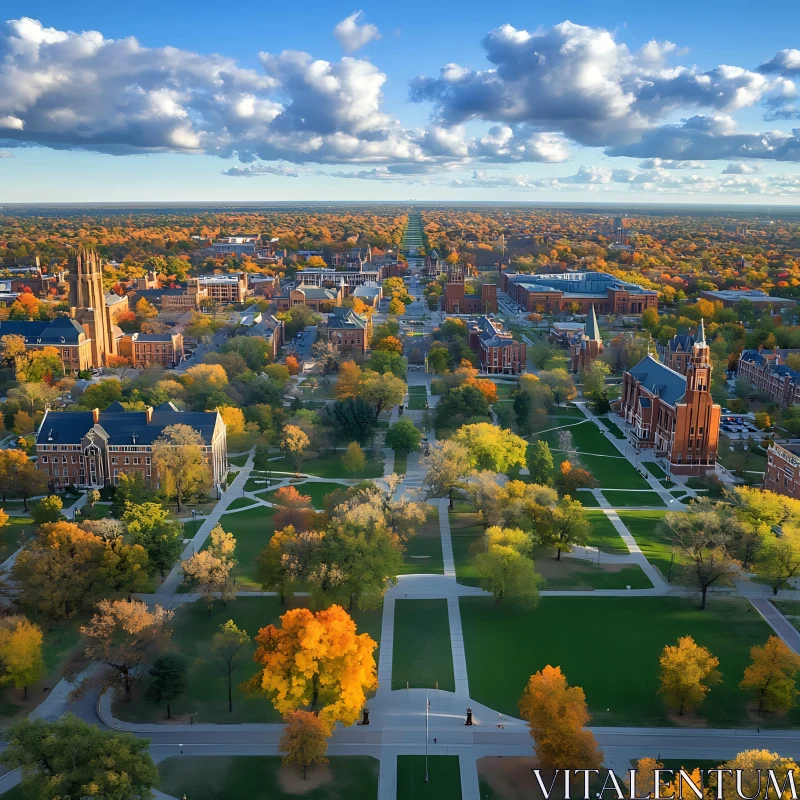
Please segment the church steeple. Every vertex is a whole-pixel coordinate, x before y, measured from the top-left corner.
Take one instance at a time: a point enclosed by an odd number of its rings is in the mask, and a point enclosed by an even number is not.
[[[705,331],[704,326],[704,320],[702,317],[700,323],[698,330],[695,341],[696,344],[706,345]]]
[[[591,305],[589,314],[585,328],[585,336],[591,341],[601,341],[594,305]]]

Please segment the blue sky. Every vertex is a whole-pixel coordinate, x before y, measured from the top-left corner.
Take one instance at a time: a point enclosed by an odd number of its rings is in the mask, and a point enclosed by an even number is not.
[[[0,202],[243,200],[473,200],[800,203],[800,3],[778,2],[767,15],[731,2],[670,3],[668,7],[638,2],[492,3],[477,7],[455,2],[389,4],[283,3],[140,2],[127,4],[83,0],[78,3],[4,2],[0,36]]]

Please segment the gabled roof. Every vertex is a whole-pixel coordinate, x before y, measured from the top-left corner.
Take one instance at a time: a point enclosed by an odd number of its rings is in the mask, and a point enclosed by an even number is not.
[[[366,329],[368,324],[366,320],[355,313],[351,308],[334,308],[329,315],[328,320],[328,325],[329,329]]]
[[[653,395],[657,395],[669,405],[673,405],[685,395],[686,389],[686,377],[664,365],[649,355],[629,370],[629,374],[641,384],[643,388]]]
[[[153,410],[151,421],[147,422],[147,411],[120,411],[113,408],[119,404],[113,404],[108,410],[100,412],[98,425],[108,434],[108,445],[131,445],[134,438],[137,444],[150,445],[161,436],[165,428],[178,424],[187,425],[199,431],[207,445],[211,444],[218,417],[218,412],[181,412],[173,409],[162,410],[165,403]],[[84,437],[95,425],[92,411],[55,411],[47,410],[36,438],[36,444],[79,444]]]

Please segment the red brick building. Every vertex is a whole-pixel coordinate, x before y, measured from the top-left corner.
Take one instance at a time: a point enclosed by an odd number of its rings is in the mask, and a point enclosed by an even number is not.
[[[650,308],[657,308],[658,295],[656,291],[647,290],[604,273],[584,272],[545,274],[540,275],[502,272],[501,287],[513,301],[530,312],[547,313],[569,312],[586,315],[593,306],[598,313],[610,314],[637,315]]]
[[[526,364],[527,347],[524,343],[515,341],[510,333],[503,331],[502,324],[484,315],[475,322],[471,323],[468,330],[468,345],[478,356],[480,372],[490,374],[520,374],[525,372]]]
[[[482,284],[480,295],[466,293],[466,283],[462,264],[448,265],[447,274],[448,278],[444,288],[443,301],[443,310],[449,314],[480,314],[497,313],[498,308],[497,299],[497,286],[493,284]]]
[[[133,367],[142,368],[155,364],[167,368],[176,366],[182,362],[184,353],[183,337],[181,333],[147,334],[139,333],[134,333],[123,336],[119,343],[119,351],[120,355],[129,359]]]
[[[330,344],[336,348],[337,352],[343,355],[355,355],[357,360],[362,360],[368,346],[371,334],[371,321],[367,318],[356,314],[352,309],[340,307],[333,310],[328,317],[328,335]]]
[[[212,483],[217,493],[228,472],[226,428],[219,412],[182,412],[169,402],[141,412],[126,411],[118,401],[105,411],[46,411],[36,438],[37,468],[48,475],[49,485],[54,489],[70,486],[85,488],[101,488],[106,485],[116,485],[120,474],[141,473],[146,486],[154,489],[159,487],[158,473],[152,458],[153,445],[168,426],[179,424],[187,425],[199,431],[203,439],[204,451],[210,467]]]
[[[780,350],[749,349],[742,352],[739,359],[737,377],[747,381],[757,393],[765,395],[771,401],[785,408],[791,405],[800,403],[800,374],[786,365],[785,360],[789,355],[800,351],[784,349]]]
[[[800,446],[796,445],[781,446],[773,443],[768,449],[767,458],[767,463],[763,488],[795,499],[800,499]]]
[[[682,475],[701,475],[715,472],[718,447],[721,407],[713,402],[710,394],[711,374],[709,351],[701,324],[685,376],[669,368],[649,355],[623,376],[621,413],[633,429],[626,433],[635,447],[653,449],[668,460],[672,474]]]

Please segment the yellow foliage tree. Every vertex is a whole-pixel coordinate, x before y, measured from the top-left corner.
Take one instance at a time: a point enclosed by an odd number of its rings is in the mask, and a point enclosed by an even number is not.
[[[278,711],[284,714],[307,708],[317,711],[320,719],[331,725],[339,721],[348,726],[355,723],[366,701],[366,693],[377,688],[377,670],[373,653],[378,644],[367,634],[358,634],[354,621],[341,606],[335,605],[316,613],[304,608],[290,610],[281,617],[281,628],[271,625],[261,629],[256,637],[258,647],[253,659],[262,667],[248,685],[249,689],[266,695]]]
[[[354,397],[358,394],[360,381],[362,372],[360,366],[353,361],[346,361],[341,364],[339,372],[339,377],[336,386],[336,395],[338,399],[344,399],[348,397]]]
[[[590,720],[583,690],[579,687],[570,687],[560,668],[549,666],[531,676],[519,704],[521,716],[527,721],[530,732],[534,740],[537,756],[542,766],[549,769],[597,769],[602,765],[603,756],[592,733],[585,727]]]
[[[217,408],[226,426],[226,431],[229,436],[233,434],[241,434],[245,432],[245,420],[243,412],[240,408],[229,406],[222,406]]]
[[[796,795],[788,788],[782,790],[788,774],[797,775],[798,765],[793,759],[782,757],[777,753],[754,749],[739,753],[735,758],[721,765],[721,769],[733,770],[733,774],[722,774],[722,797],[754,797],[766,795],[777,800],[789,800]],[[712,772],[710,783],[716,797],[719,793],[717,787],[717,775]],[[737,786],[735,770],[742,770],[740,793]],[[691,797],[691,794],[684,794],[684,797]],[[761,777],[757,771],[761,769]],[[768,771],[772,770],[771,776]]]
[[[310,444],[310,439],[303,429],[298,426],[289,424],[284,426],[281,442],[281,449],[291,457],[294,463],[296,472],[296,476],[299,476],[299,467],[305,453]]]
[[[721,681],[721,675],[716,669],[720,661],[706,648],[696,644],[691,635],[679,638],[677,645],[666,645],[660,657],[660,687],[659,692],[668,705],[677,709],[681,716],[685,709],[695,708],[702,702],[712,685]]]
[[[12,618],[7,620],[5,625],[0,630],[0,661],[3,667],[3,673],[0,679],[0,684],[5,685],[10,684],[19,689],[23,689],[24,698],[27,698],[27,689],[45,676],[45,671],[42,652],[43,635],[40,627],[23,618]]]
[[[771,636],[763,646],[753,646],[750,651],[752,662],[745,670],[743,678],[739,685],[742,690],[755,692],[759,700],[759,714],[762,710],[773,711],[787,710],[793,706],[798,693],[796,686],[796,677],[800,667],[800,657],[795,653],[777,636]]]

